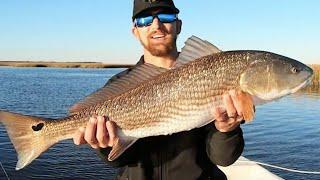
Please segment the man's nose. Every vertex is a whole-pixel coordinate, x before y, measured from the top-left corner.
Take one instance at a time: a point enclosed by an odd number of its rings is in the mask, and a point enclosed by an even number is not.
[[[152,22],[151,27],[151,29],[159,29],[160,28],[162,24],[158,18],[159,17],[155,17]]]

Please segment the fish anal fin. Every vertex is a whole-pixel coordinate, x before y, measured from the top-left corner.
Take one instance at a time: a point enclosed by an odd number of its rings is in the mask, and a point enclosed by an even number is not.
[[[237,99],[238,106],[242,108],[242,115],[244,119],[246,122],[250,122],[254,119],[255,115],[255,108],[252,96],[248,93],[244,92],[240,90],[239,90],[237,91],[236,91],[235,95]]]
[[[111,151],[110,152],[108,156],[108,160],[111,161],[115,160],[116,159],[126,150],[135,143],[138,139],[136,138],[116,138],[116,139],[113,146]]]

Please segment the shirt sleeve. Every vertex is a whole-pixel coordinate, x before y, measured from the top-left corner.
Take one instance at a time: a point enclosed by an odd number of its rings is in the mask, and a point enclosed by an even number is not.
[[[206,141],[206,150],[207,154],[210,159],[214,164],[224,166],[228,166],[232,164],[239,158],[242,153],[244,148],[244,144],[243,133],[239,125],[235,130],[228,132],[224,133],[219,131],[215,128],[214,123],[211,123],[207,130],[208,130]]]

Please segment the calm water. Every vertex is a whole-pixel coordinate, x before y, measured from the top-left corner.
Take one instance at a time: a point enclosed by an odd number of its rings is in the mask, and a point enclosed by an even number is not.
[[[264,105],[257,108],[257,117],[252,123],[243,125],[246,144],[244,154],[249,159],[302,170],[307,170],[320,171],[320,94],[298,94],[300,95],[291,96],[284,98],[276,102]],[[25,114],[42,116],[52,118],[62,117],[66,115],[68,107],[103,85],[113,75],[123,69],[65,69],[43,68],[0,68],[0,109],[8,110]],[[63,179],[67,178],[82,179],[113,179],[115,175],[116,170],[103,163],[92,149],[86,146],[77,146],[73,145],[72,141],[64,141],[52,147],[38,158],[30,165],[24,169],[19,171],[15,171],[16,155],[14,150],[2,126],[0,126],[0,159],[8,174],[11,179]],[[286,179],[320,179],[320,175],[304,175],[272,169],[268,169]],[[0,179],[5,179],[5,175],[0,168]]]

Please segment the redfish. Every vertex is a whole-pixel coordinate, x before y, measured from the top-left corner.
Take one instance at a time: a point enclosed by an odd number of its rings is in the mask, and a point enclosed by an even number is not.
[[[214,107],[223,107],[222,96],[229,91],[244,92],[252,97],[253,101],[243,100],[244,111],[243,116],[246,121],[251,121],[254,117],[254,106],[277,99],[295,92],[308,84],[311,80],[313,73],[311,68],[293,59],[270,52],[249,50],[229,51],[222,52],[216,47],[208,42],[193,36],[188,39],[173,68],[167,69],[156,67],[150,64],[144,64],[132,69],[128,74],[121,77],[100,89],[72,107],[69,116],[58,119],[50,119],[19,114],[4,111],[0,111],[0,121],[5,127],[18,155],[17,170],[21,169],[29,164],[42,153],[52,146],[60,141],[71,138],[77,129],[84,127],[91,116],[100,115],[109,117],[117,126],[118,137],[108,157],[109,160],[114,160],[119,156],[138,139],[150,136],[166,135],[201,127],[213,121],[213,113]]]

